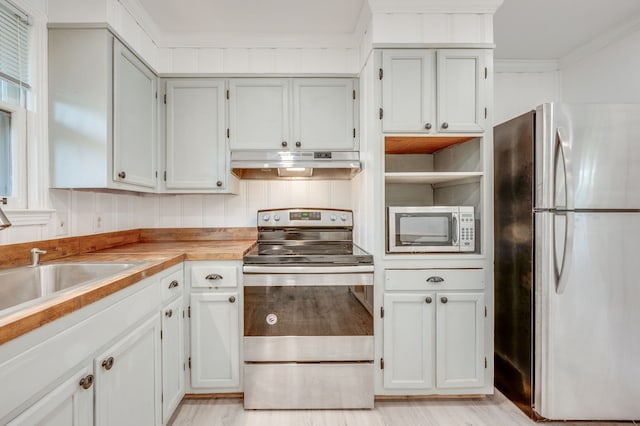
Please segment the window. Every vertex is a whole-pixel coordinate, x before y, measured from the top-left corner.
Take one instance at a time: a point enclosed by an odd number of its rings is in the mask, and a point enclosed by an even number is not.
[[[31,27],[29,17],[8,0],[0,0],[0,198],[8,198],[9,208],[26,208],[26,109],[30,86],[30,75],[29,52]]]

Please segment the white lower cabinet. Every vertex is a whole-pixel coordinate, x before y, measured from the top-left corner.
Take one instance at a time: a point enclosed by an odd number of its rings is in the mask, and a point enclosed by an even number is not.
[[[383,297],[383,384],[385,389],[405,391],[412,393],[423,391],[428,394],[473,393],[485,386],[486,355],[484,341],[485,300],[483,291],[478,291],[484,284],[476,279],[482,276],[482,270],[386,270],[385,282],[386,291]],[[443,279],[438,283],[444,291],[430,290],[433,285],[426,279],[435,275]],[[476,291],[445,291],[450,288],[457,290],[465,285]],[[418,291],[421,285],[424,290]]]
[[[185,390],[184,375],[185,367],[183,346],[184,338],[183,298],[179,298],[165,306],[161,313],[162,331],[162,414],[163,424],[166,424],[183,397]]]
[[[121,339],[117,343],[94,359],[95,383],[95,425],[155,425],[161,423],[160,412],[161,377],[160,340],[160,319],[155,314]]]
[[[8,424],[12,426],[29,426],[33,425],[50,426],[84,426],[93,424],[93,386],[94,378],[92,365],[86,365],[76,371],[62,383],[44,396],[36,403]]]
[[[240,365],[239,358],[239,312],[238,293],[234,292],[212,293],[199,293],[191,294],[190,304],[191,310],[191,387],[196,388],[214,389],[219,388],[231,388],[239,386]]]

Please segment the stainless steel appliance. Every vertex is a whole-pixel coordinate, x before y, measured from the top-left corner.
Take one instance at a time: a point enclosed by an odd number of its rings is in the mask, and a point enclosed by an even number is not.
[[[640,105],[600,105],[551,103],[494,128],[495,152],[495,368],[496,386],[533,417],[563,420],[640,420],[640,361],[639,309],[640,295],[637,267],[637,243],[640,231]]]
[[[474,208],[470,206],[423,206],[421,207],[388,207],[388,216],[387,220],[388,232],[388,252],[473,252],[475,248],[475,231]]]
[[[373,257],[352,243],[353,216],[351,211],[326,209],[276,209],[258,211],[258,245],[244,256],[243,276],[244,288],[244,406],[248,409],[372,408],[374,403],[373,366],[374,347],[373,338]]]

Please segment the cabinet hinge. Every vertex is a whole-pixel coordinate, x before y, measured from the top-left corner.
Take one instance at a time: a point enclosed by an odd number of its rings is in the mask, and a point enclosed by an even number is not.
[[[188,310],[188,318],[191,318],[191,308],[189,305]]]
[[[158,93],[156,90],[155,94],[155,98],[158,99]]]
[[[191,366],[191,357],[188,358],[188,363],[189,369],[193,368]]]
[[[183,363],[183,371],[186,371],[186,363]]]
[[[353,138],[357,137],[356,136],[356,130],[357,129],[353,128]]]
[[[484,69],[484,78],[487,79],[488,77],[488,69],[486,66]]]
[[[484,111],[484,118],[486,119],[488,114],[488,110],[485,106]]]
[[[164,396],[162,392],[161,395],[161,402],[164,402]]]
[[[382,357],[380,360],[380,369],[383,370],[384,370],[384,360]]]
[[[185,317],[185,312],[183,309],[182,312],[183,320]]]
[[[164,104],[167,104],[167,96],[165,93],[163,99]]]
[[[156,180],[158,177],[158,172],[156,169],[155,174]]]
[[[383,70],[381,67],[379,70],[379,80],[382,80],[383,78]]]
[[[485,370],[488,366],[488,364],[486,356],[484,359],[484,364]]]
[[[487,317],[487,308],[485,305],[484,312],[484,316]]]
[[[163,178],[166,183],[167,180],[167,171],[165,170],[163,174]]]
[[[163,332],[164,331],[160,330],[160,335],[161,341],[163,338]]]
[[[380,310],[380,317],[383,318],[384,318],[384,307],[381,307]]]
[[[229,100],[230,96],[230,91],[228,90],[226,90],[226,99]]]
[[[230,130],[228,127],[226,131],[227,138],[230,138]]]
[[[379,119],[381,119],[382,121],[383,117],[383,108],[380,108],[379,111]]]
[[[353,100],[356,100],[356,92],[355,88],[352,92],[352,96]]]

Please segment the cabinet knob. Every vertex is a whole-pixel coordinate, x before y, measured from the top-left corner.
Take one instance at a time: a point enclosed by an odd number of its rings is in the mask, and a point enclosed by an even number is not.
[[[210,280],[220,280],[224,277],[218,274],[210,274],[206,276],[205,279]]]
[[[106,370],[110,370],[113,366],[114,362],[114,358],[112,357],[110,357],[104,360],[103,361],[101,365]]]
[[[222,187],[223,184],[222,181],[217,181],[216,183],[217,187]]]
[[[430,130],[432,127],[431,123],[426,123],[425,125],[425,129]]]
[[[288,143],[286,141],[282,141],[281,145],[283,146],[281,147],[287,147]]]
[[[449,126],[447,122],[443,122],[442,124],[442,128],[445,129],[447,129]]]
[[[165,316],[169,318],[173,317],[172,316],[172,309],[169,309],[169,310],[165,312]]]
[[[79,386],[81,386],[84,390],[89,389],[92,385],[94,381],[94,376],[91,374],[90,374],[80,379]]]
[[[179,282],[176,280],[172,280],[168,287],[170,289],[171,289],[179,286]]]
[[[441,299],[440,299],[443,304],[446,304],[448,302],[448,298],[446,297],[441,297]]]
[[[125,179],[126,177],[126,172],[124,171],[120,171],[122,172],[118,173],[118,177],[121,179]]]
[[[228,300],[229,300],[230,303],[235,303],[236,299],[235,296],[230,296]]]
[[[430,297],[426,297],[425,302],[428,304],[432,303],[432,298]]]
[[[299,141],[298,140],[295,144],[296,147],[301,147],[301,142]]]

